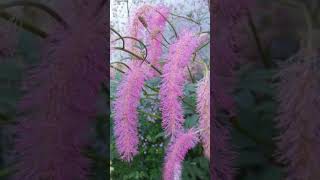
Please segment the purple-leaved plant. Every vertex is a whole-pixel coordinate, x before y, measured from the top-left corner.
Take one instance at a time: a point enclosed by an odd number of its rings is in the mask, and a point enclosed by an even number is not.
[[[143,65],[138,61],[132,61],[129,65],[130,68],[124,76],[117,90],[116,99],[114,106],[114,133],[116,142],[116,146],[121,158],[126,161],[131,161],[138,152],[138,146],[139,142],[138,135],[138,119],[137,108],[139,104],[142,90],[146,76]]]
[[[184,30],[181,34],[179,39],[175,43],[170,46],[169,53],[165,64],[163,68],[162,82],[160,89],[160,96],[162,116],[162,125],[167,135],[175,135],[175,133],[182,129],[184,121],[182,104],[179,98],[183,96],[183,90],[186,79],[185,74],[185,70],[188,64],[191,59],[192,54],[200,44],[200,39],[192,33]]]
[[[182,164],[185,157],[188,151],[196,146],[199,141],[199,138],[197,133],[194,129],[190,129],[185,132],[181,131],[177,132],[177,138],[172,138],[167,150],[166,151],[165,161],[163,169],[163,180],[179,180],[181,179],[182,169]]]
[[[319,119],[320,113],[320,98],[319,94],[320,88],[320,59],[319,55],[311,56],[309,57],[301,54],[293,58],[293,62],[283,64],[282,68],[278,76],[280,80],[278,87],[279,113],[277,120],[278,124],[277,126],[280,131],[277,144],[279,151],[279,162],[286,164],[287,180],[314,180],[320,178],[320,173],[319,169],[320,165],[320,160],[319,156],[320,148],[320,123]]]
[[[39,66],[31,70],[28,77],[24,80],[24,87],[27,93],[22,99],[19,105],[19,109],[23,116],[18,117],[18,124],[16,128],[17,138],[15,144],[15,150],[18,161],[16,165],[18,171],[13,175],[13,179],[20,180],[28,180],[53,179],[57,180],[76,179],[87,179],[89,165],[89,161],[82,152],[89,142],[89,138],[91,123],[95,118],[97,109],[96,104],[98,99],[100,88],[106,76],[105,61],[105,50],[107,45],[105,39],[105,29],[106,25],[103,11],[93,16],[97,6],[91,7],[82,1],[78,1],[77,12],[70,10],[69,12],[77,13],[77,18],[68,21],[69,25],[67,29],[60,26],[55,26],[44,43],[42,57],[42,61]]]

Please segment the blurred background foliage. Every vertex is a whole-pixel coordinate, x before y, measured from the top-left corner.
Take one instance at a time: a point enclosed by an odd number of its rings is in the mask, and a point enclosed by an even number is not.
[[[258,6],[252,14],[253,21],[263,50],[262,55],[256,48],[256,42],[251,28],[246,29],[248,34],[247,41],[246,57],[249,61],[238,69],[239,79],[234,94],[238,108],[238,115],[230,124],[232,132],[232,143],[237,154],[235,164],[237,171],[236,180],[284,180],[283,165],[275,160],[275,142],[274,138],[278,133],[274,127],[277,110],[277,102],[275,98],[275,85],[276,79],[272,78],[278,70],[277,64],[284,61],[299,50],[299,44],[302,39],[301,33],[305,31],[305,23],[301,13],[301,9],[293,7],[287,3],[280,4],[278,0],[257,0]],[[93,164],[92,171],[92,179],[102,180],[106,179],[105,173],[112,171],[112,179],[160,179],[163,161],[164,149],[167,144],[165,140],[157,117],[161,115],[158,111],[154,111],[154,100],[142,99],[140,109],[149,110],[152,115],[139,112],[141,141],[140,152],[131,164],[124,163],[120,161],[115,150],[114,141],[110,143],[110,154],[108,152],[109,143],[108,135],[112,138],[112,120],[105,116],[106,111],[105,104],[109,94],[102,90],[99,105],[101,111],[92,125],[95,130],[92,136],[95,140],[94,145],[83,152],[85,155],[92,159]],[[19,34],[19,45],[13,55],[8,57],[0,56],[0,170],[0,179],[5,180],[10,170],[8,155],[12,147],[12,139],[10,131],[10,125],[14,124],[16,112],[16,105],[22,94],[21,90],[21,82],[28,67],[38,64],[40,59],[41,39],[28,32],[21,30]],[[209,179],[208,162],[202,155],[202,148],[198,146],[189,152],[183,167],[183,179]],[[313,15],[315,45],[319,47],[319,26],[320,14],[318,10],[320,6],[318,0],[301,0],[302,3],[306,3]],[[26,8],[26,12],[21,15],[25,19],[33,22],[39,26],[48,22],[48,17],[43,15],[35,9]],[[190,127],[197,123],[198,118],[194,111],[189,105],[185,105],[186,127]],[[190,83],[185,86],[186,101],[194,107],[195,103],[194,91],[195,85]],[[115,80],[111,81],[110,95],[112,100],[116,85],[121,75],[117,73]],[[106,163],[110,157],[111,163],[111,169],[106,169]],[[262,58],[271,63],[269,67],[264,66]],[[159,80],[148,83],[158,86]],[[290,2],[300,0],[286,0]]]
[[[234,91],[234,95],[237,105],[237,116],[232,119],[230,124],[232,131],[232,143],[237,154],[235,162],[235,166],[237,170],[236,180],[281,180],[286,178],[285,171],[286,164],[279,160],[279,155],[276,148],[276,138],[279,134],[276,127],[276,122],[278,107],[278,101],[276,98],[277,91],[276,86],[278,79],[275,78],[277,73],[281,70],[279,65],[298,52],[305,41],[307,29],[303,8],[305,7],[310,15],[313,23],[313,28],[312,32],[314,39],[314,46],[319,47],[319,29],[320,15],[319,11],[320,5],[319,1],[315,0],[268,0],[270,1],[257,0],[255,5],[250,13],[248,25],[244,30],[248,36],[242,37],[245,43],[240,52],[245,63],[238,67],[237,72],[238,81]]]
[[[310,14],[313,22],[313,28],[312,33],[314,38],[313,42],[315,46],[319,48],[320,2],[316,0],[271,0],[267,1],[261,0],[255,0],[256,4],[250,12],[246,26],[242,29],[243,31],[239,38],[243,44],[239,50],[244,63],[236,67],[237,81],[233,94],[237,105],[237,111],[236,116],[230,119],[225,119],[225,125],[230,126],[232,146],[237,155],[233,165],[236,169],[236,180],[281,180],[285,179],[285,164],[278,160],[276,145],[276,138],[279,133],[276,128],[276,121],[278,105],[276,97],[276,86],[277,80],[275,76],[279,71],[279,64],[285,61],[299,51],[305,40],[306,24],[303,9],[304,5]],[[141,134],[145,134],[143,137],[147,138],[148,144],[142,139],[143,143],[140,153],[132,164],[126,164],[112,157],[112,177],[115,179],[160,179],[161,168],[163,164],[163,153],[165,145],[152,150],[159,143],[164,142],[162,138],[158,139],[161,129],[158,125],[148,126],[146,116],[140,113],[141,127]],[[183,179],[204,179],[208,178],[207,168],[208,163],[201,155],[202,147],[197,147],[189,153],[183,167]],[[191,110],[185,103],[186,128],[198,123],[198,115]],[[185,94],[192,107],[195,101],[193,94],[195,85],[189,82],[185,85]],[[149,105],[144,106],[144,100],[141,100],[141,108],[149,107]],[[143,132],[144,126],[148,127],[147,132]],[[153,111],[158,115],[160,115],[158,111]],[[114,146],[112,153],[115,153]],[[295,5],[297,1],[300,5]],[[154,160],[150,163],[150,158]]]
[[[37,66],[40,63],[43,44],[43,39],[37,35],[22,28],[17,28],[17,33],[0,34],[0,38],[7,37],[17,41],[17,46],[13,49],[13,53],[7,54],[0,51],[0,180],[10,180],[10,174],[14,173],[12,166],[12,161],[13,141],[14,135],[13,130],[16,123],[14,118],[18,115],[17,106],[20,99],[25,93],[22,89],[23,87],[23,81],[26,77],[27,72],[32,68]],[[106,162],[108,162],[109,156],[109,131],[108,118],[106,115],[108,112],[107,105],[109,97],[109,91],[103,86],[101,86],[101,98],[97,104],[98,112],[96,118],[92,120],[92,131],[87,133],[91,136],[92,144],[83,150],[83,155],[89,158],[91,162],[91,168],[88,180],[89,179],[96,180],[106,180],[109,172],[106,168]],[[55,20],[43,11],[33,7],[28,7],[21,6],[17,7],[13,7],[6,10],[9,13],[14,16],[13,18],[8,21],[3,19],[3,16],[0,15],[0,28],[7,22],[20,26],[19,20],[26,22],[43,31],[48,32],[52,24],[56,23]],[[37,2],[42,3],[54,10],[55,0],[34,0],[31,2]],[[2,0],[0,4],[10,3],[16,0]]]

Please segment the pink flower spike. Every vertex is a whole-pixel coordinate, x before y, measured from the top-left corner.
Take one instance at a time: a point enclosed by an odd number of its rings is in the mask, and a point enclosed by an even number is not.
[[[183,73],[185,69],[191,58],[192,54],[199,45],[199,38],[194,36],[192,33],[186,31],[181,34],[180,38],[175,43],[170,46],[168,58],[163,68],[162,83],[160,88],[161,106],[162,116],[163,118],[162,125],[167,135],[175,135],[176,132],[181,129],[184,122],[183,112],[182,105],[179,99],[179,97],[183,96],[183,89],[186,77]]]
[[[199,141],[199,139],[195,130],[191,129],[184,133],[179,131],[177,138],[174,138],[172,142],[170,144],[167,150],[165,160],[163,175],[163,180],[179,180],[181,179],[182,167],[182,162],[184,159],[188,151],[196,146]]]
[[[149,44],[149,55],[148,59],[155,67],[160,68],[160,64],[159,62],[162,52],[162,48],[163,37],[162,37],[166,22],[166,18],[167,18],[169,14],[169,10],[166,7],[162,6],[156,6],[151,12],[147,18],[148,27],[150,32],[150,35],[148,36],[148,40],[147,44]],[[153,69],[154,75],[156,75],[157,71],[156,73]]]
[[[138,120],[137,109],[139,102],[142,89],[144,84],[145,76],[141,62],[137,61],[134,61],[129,64],[130,70],[124,75],[123,79],[118,88],[115,104],[114,113],[114,130],[116,141],[116,146],[119,153],[122,159],[126,161],[131,161],[138,152]]]
[[[146,40],[145,44],[149,47],[148,50],[148,54],[147,59],[151,64],[160,69],[160,65],[159,60],[161,56],[162,52],[162,45],[163,39],[162,34],[164,30],[167,18],[169,14],[169,9],[166,7],[161,5],[153,6],[148,5],[144,5],[137,9],[134,17],[133,18],[129,28],[130,30],[130,36],[131,36],[143,41]],[[129,49],[137,53],[140,51],[138,48],[134,47],[138,42],[130,40],[128,44],[129,44]],[[146,67],[151,73],[151,77],[153,77],[159,73],[148,67]],[[144,38],[143,34],[146,34],[146,38]]]
[[[202,131],[200,133],[201,140],[203,144],[204,152],[205,156],[209,159],[210,159],[210,78],[209,80],[210,75],[209,73],[205,75],[205,77],[198,83],[197,92],[197,110],[199,114],[199,127]]]

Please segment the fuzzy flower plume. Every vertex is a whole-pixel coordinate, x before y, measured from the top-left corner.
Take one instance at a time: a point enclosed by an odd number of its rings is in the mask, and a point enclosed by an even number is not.
[[[170,46],[168,58],[163,68],[162,83],[160,88],[161,106],[162,116],[163,118],[162,125],[167,135],[175,135],[175,133],[181,129],[184,122],[183,112],[182,105],[179,99],[179,97],[183,96],[183,90],[184,84],[186,80],[184,72],[185,72],[185,69],[189,62],[192,54],[199,45],[199,38],[193,35],[192,33],[186,31],[181,34],[180,38],[175,43]]]
[[[140,40],[144,40],[144,33],[146,33],[146,43],[148,46],[148,54],[147,58],[149,62],[155,66],[155,67],[160,68],[159,60],[161,56],[162,52],[163,32],[165,28],[167,18],[169,14],[169,9],[166,7],[161,5],[153,6],[145,5],[138,8],[132,20],[130,27],[130,35]],[[139,42],[131,42],[129,45],[131,50],[138,51],[138,49],[133,47],[135,45]],[[152,70],[153,74],[158,73]]]
[[[302,57],[300,55],[294,58],[295,63],[286,63],[283,70],[279,74],[280,80],[278,92],[279,105],[278,128],[281,130],[278,139],[278,145],[280,156],[281,154],[279,161],[288,165],[287,168],[287,180],[314,180],[320,178],[320,173],[319,169],[320,165],[320,160],[319,156],[320,150],[320,123],[319,119],[320,113],[320,97],[319,93],[320,89],[320,56],[306,57]]]
[[[202,131],[200,133],[201,140],[203,145],[204,151],[205,156],[209,159],[210,159],[210,84],[209,73],[205,75],[205,77],[198,83],[197,92],[197,110],[200,116],[199,121],[199,127]]]
[[[161,42],[163,42],[163,36],[162,38],[163,32],[165,27],[166,19],[169,13],[168,9],[162,6],[156,6],[152,11],[146,18],[148,26],[148,30],[150,31],[150,35],[148,36],[149,52],[149,58],[150,63],[154,65],[155,67],[160,68],[160,64],[159,62],[162,52],[162,46]]]
[[[119,153],[122,159],[127,161],[131,161],[138,152],[138,124],[137,109],[145,79],[144,68],[140,65],[141,63],[137,61],[133,61],[129,66],[131,70],[128,71],[124,76],[121,83],[118,88],[115,104],[114,130],[116,141],[116,146]]]
[[[187,153],[190,149],[194,148],[199,141],[197,134],[194,129],[191,129],[186,132],[185,133],[180,131],[178,134],[177,138],[176,138],[170,143],[166,153],[165,162],[163,172],[163,180],[179,180],[181,179],[182,167],[182,163]]]
[[[97,109],[96,104],[99,97],[100,88],[106,76],[105,63],[105,29],[106,25],[104,15],[92,17],[92,11],[84,4],[76,22],[75,19],[67,30],[58,25],[55,29],[44,42],[44,51],[42,55],[42,61],[37,68],[31,70],[29,76],[24,82],[24,86],[27,93],[22,99],[19,105],[19,109],[23,116],[18,117],[18,124],[16,128],[17,138],[15,144],[15,152],[17,156],[18,163],[16,165],[18,172],[13,175],[13,180],[39,180],[43,179],[66,180],[83,180],[88,179],[89,160],[82,153],[83,148],[89,144],[89,138],[91,123],[95,118]]]

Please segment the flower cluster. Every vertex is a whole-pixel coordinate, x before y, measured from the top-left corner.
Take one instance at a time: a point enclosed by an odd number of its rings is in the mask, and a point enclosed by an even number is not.
[[[118,152],[121,158],[126,161],[131,161],[138,152],[138,115],[137,110],[141,94],[145,81],[158,75],[150,71],[157,72],[161,80],[159,95],[160,99],[160,109],[162,113],[162,126],[165,132],[166,136],[170,138],[170,143],[167,149],[166,154],[163,172],[163,179],[168,180],[176,180],[181,179],[182,163],[188,151],[196,146],[200,140],[200,134],[205,151],[206,156],[210,158],[209,151],[210,141],[209,133],[210,129],[209,94],[209,74],[199,83],[198,94],[198,111],[201,115],[199,129],[192,128],[188,130],[183,127],[185,119],[182,104],[183,92],[184,86],[187,81],[187,68],[191,61],[193,55],[197,50],[208,38],[186,30],[180,33],[178,38],[171,44],[167,42],[164,44],[166,40],[163,33],[169,12],[167,8],[163,6],[156,6],[144,5],[137,10],[130,27],[130,33],[133,38],[146,42],[148,47],[148,54],[146,63],[141,59],[132,58],[130,63],[128,63],[128,69],[118,87],[114,109],[114,133]],[[160,58],[163,53],[162,48],[169,46],[168,53],[165,58],[163,66],[160,65]],[[137,43],[133,41],[130,45],[128,49],[135,53],[138,53]]]

